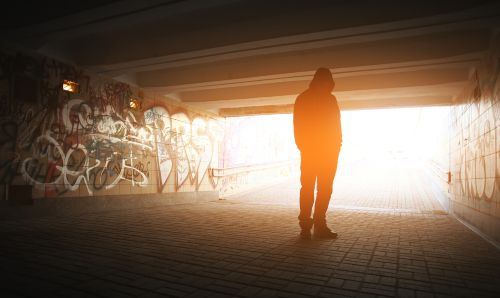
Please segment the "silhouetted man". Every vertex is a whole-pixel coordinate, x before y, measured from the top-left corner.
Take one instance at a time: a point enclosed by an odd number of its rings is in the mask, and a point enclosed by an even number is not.
[[[309,88],[297,97],[294,107],[294,130],[295,142],[301,153],[301,172],[300,209],[299,222],[301,229],[301,237],[305,239],[311,239],[311,229],[314,224],[314,236],[318,238],[334,238],[338,235],[331,231],[326,224],[326,213],[332,192],[333,182],[337,168],[338,157],[342,143],[340,112],[336,98],[331,93],[335,84],[329,69],[319,67],[310,83]],[[317,195],[315,201],[313,196],[317,179]],[[313,204],[314,206],[314,215],[311,219]]]

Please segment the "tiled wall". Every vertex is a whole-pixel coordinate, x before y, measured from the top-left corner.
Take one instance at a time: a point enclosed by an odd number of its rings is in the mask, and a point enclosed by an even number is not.
[[[451,135],[450,146],[452,179],[451,184],[451,196],[452,210],[458,217],[463,219],[493,239],[500,242],[500,74],[500,39],[498,35],[492,39],[491,49],[480,66],[471,73],[469,83],[460,95],[456,98],[451,115]]]
[[[224,127],[222,119],[174,104],[121,83],[101,77],[87,74],[72,66],[47,58],[12,50],[2,49],[0,53],[0,185],[31,185],[33,197],[55,197],[202,191],[218,189],[218,178],[212,176],[210,169],[220,167]],[[65,79],[80,83],[80,93],[72,94],[62,90],[62,82]],[[139,98],[143,106],[139,109],[130,109],[129,98]]]

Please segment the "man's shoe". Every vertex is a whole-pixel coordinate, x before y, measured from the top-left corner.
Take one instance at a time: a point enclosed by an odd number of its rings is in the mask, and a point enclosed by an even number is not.
[[[337,238],[338,234],[335,232],[331,231],[328,227],[324,226],[320,227],[315,227],[314,230],[314,236],[315,238],[328,239],[333,239]]]
[[[304,240],[311,240],[311,231],[308,229],[303,229],[300,234],[300,238]]]

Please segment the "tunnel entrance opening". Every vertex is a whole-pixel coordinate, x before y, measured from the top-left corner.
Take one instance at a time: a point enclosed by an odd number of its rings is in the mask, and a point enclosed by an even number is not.
[[[447,188],[449,161],[449,106],[402,108],[342,111],[343,142],[330,208],[351,209],[378,211],[444,213],[447,208],[444,200],[440,201]],[[226,173],[235,172],[234,186],[221,189],[222,196],[234,200],[263,204],[281,204],[298,206],[300,185],[300,153],[295,146],[293,134],[293,118],[290,114],[236,117],[227,118],[224,154],[224,166]]]

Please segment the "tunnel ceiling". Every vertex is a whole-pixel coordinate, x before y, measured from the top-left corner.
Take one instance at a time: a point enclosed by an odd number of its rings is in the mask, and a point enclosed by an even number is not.
[[[500,2],[492,1],[291,1],[185,0],[181,1],[90,1],[84,6],[62,9],[30,21],[15,16],[23,10],[10,10],[9,24],[2,23],[2,35],[7,42],[22,45],[43,54],[76,64],[86,69],[150,90],[201,109],[210,110],[225,116],[290,112],[296,95],[306,88],[316,68],[321,66],[331,68],[337,85],[334,91],[342,109],[443,105],[450,104],[461,89],[488,47],[493,30],[500,25]],[[31,11],[38,11],[41,7],[32,6]]]

